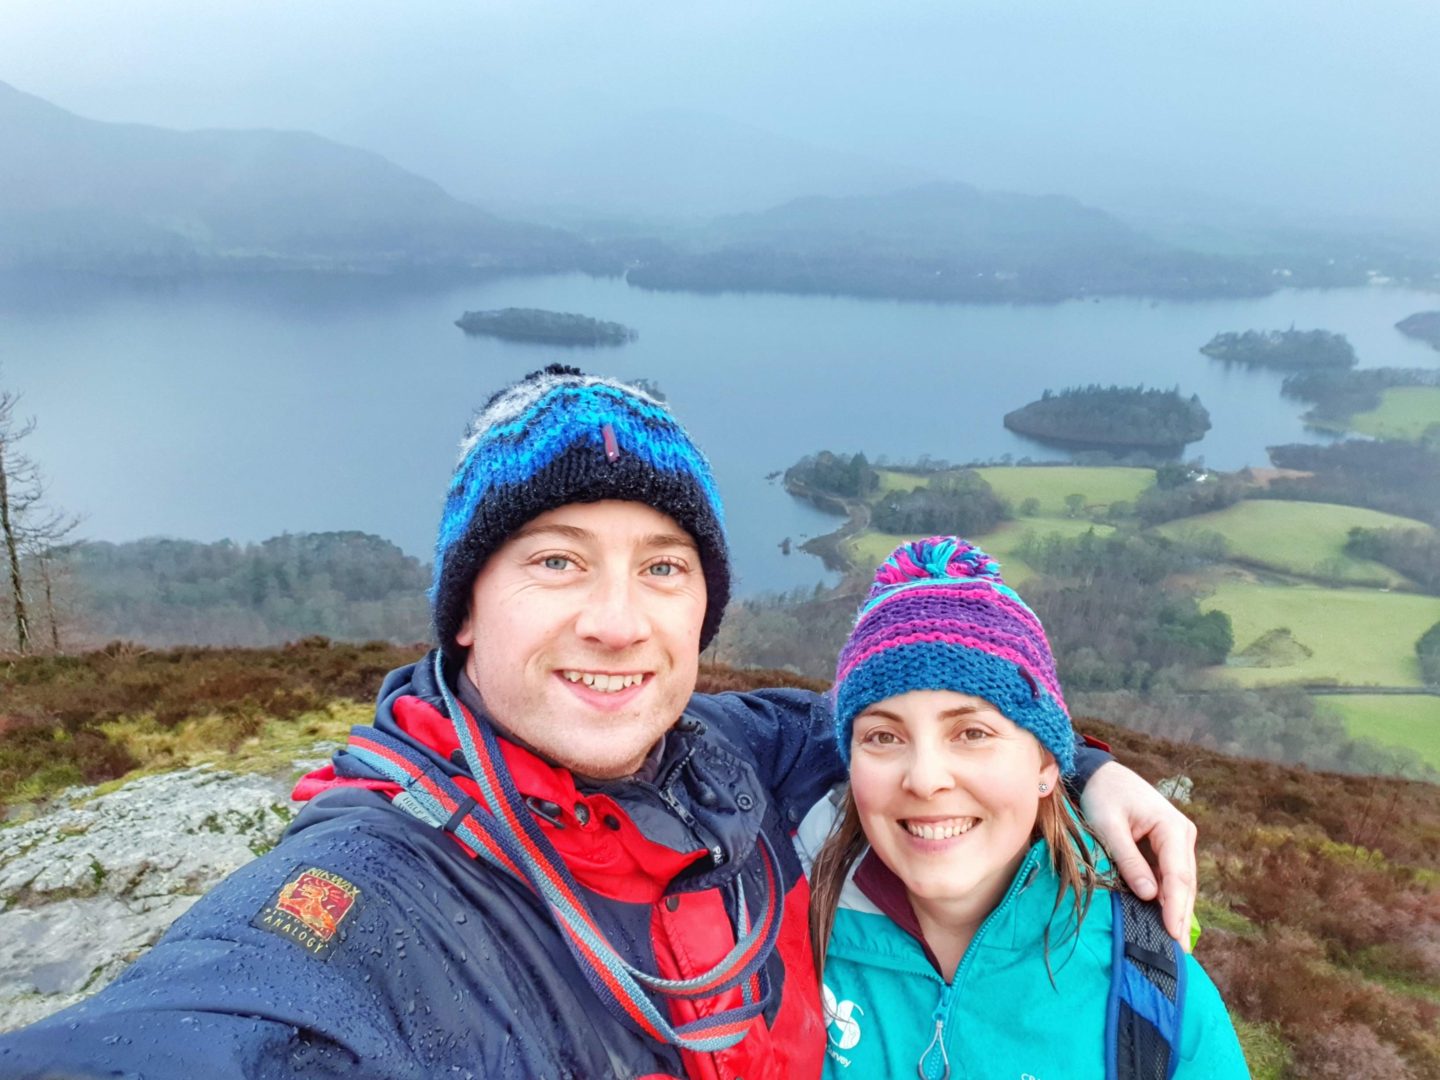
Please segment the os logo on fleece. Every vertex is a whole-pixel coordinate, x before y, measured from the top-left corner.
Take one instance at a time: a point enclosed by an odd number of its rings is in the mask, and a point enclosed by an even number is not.
[[[829,1038],[842,1050],[849,1050],[857,1045],[861,1037],[861,1027],[855,1015],[864,1015],[864,1010],[850,1000],[837,1000],[832,990],[822,983],[823,1006]]]

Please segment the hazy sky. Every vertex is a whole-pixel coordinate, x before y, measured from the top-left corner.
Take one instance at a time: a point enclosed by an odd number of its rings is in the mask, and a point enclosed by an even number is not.
[[[1168,189],[1339,214],[1440,218],[1440,63],[1440,4],[1433,0],[1184,0],[907,0],[903,3],[645,0],[534,0],[395,3],[376,0],[4,0],[0,5],[0,79],[87,116],[181,127],[297,127],[374,149],[464,195],[491,186],[478,179],[660,109],[695,109],[816,143],[991,187],[1108,199],[1130,191]]]

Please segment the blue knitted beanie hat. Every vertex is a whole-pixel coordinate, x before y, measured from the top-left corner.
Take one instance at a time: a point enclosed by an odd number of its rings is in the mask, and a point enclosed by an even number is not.
[[[531,374],[494,395],[469,424],[449,490],[437,538],[431,598],[432,622],[440,648],[455,658],[462,652],[454,639],[468,612],[473,582],[488,558],[514,531],[543,512],[569,504],[616,500],[640,502],[670,516],[696,540],[707,589],[707,608],[699,641],[703,649],[716,633],[730,594],[730,565],[721,504],[708,462],[665,406],[646,393],[618,381],[586,375],[575,368],[556,364]]]
[[[841,755],[848,763],[854,718],[870,705],[913,690],[949,690],[985,699],[1017,725],[1031,732],[1056,759],[1064,776],[1074,770],[1074,736],[1048,640],[1036,615],[1002,579],[997,562],[959,537],[946,536],[901,544],[881,565],[839,658],[834,686],[836,733]]]

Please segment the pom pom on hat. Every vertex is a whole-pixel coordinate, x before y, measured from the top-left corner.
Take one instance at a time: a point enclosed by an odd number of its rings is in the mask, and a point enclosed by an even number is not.
[[[1049,645],[1037,616],[1001,577],[999,564],[979,548],[956,536],[942,536],[901,544],[879,566],[851,634],[840,654],[834,688],[837,739],[842,756],[848,761],[853,720],[863,709],[887,698],[922,689],[950,690],[986,699],[1012,721],[1031,732],[1055,756],[1065,774],[1073,771],[1074,737]]]
[[[928,579],[965,578],[985,578],[1001,583],[1000,565],[980,549],[957,537],[945,536],[909,542],[897,547],[877,569],[867,599],[873,599],[895,586]]]

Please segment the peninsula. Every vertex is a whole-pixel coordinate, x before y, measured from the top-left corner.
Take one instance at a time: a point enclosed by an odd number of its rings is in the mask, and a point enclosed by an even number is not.
[[[1211,427],[1210,415],[1197,396],[1186,397],[1178,391],[1130,387],[1089,385],[1064,389],[1058,392],[1044,391],[1042,397],[1005,415],[1003,421],[1005,428],[1035,440],[1067,448],[1174,451],[1201,438]]]
[[[1425,342],[1435,348],[1440,350],[1440,311],[1426,311],[1413,314],[1396,323],[1396,328],[1406,335]]]
[[[512,341],[575,346],[607,346],[622,345],[637,339],[636,331],[619,323],[600,320],[577,314],[553,312],[539,309],[513,308],[466,312],[454,323],[467,334],[490,336]]]
[[[1354,367],[1357,362],[1355,351],[1344,335],[1324,330],[1297,330],[1293,328],[1283,331],[1264,331],[1248,330],[1242,333],[1228,332],[1216,334],[1200,351],[1213,358],[1250,367],[1297,371],[1325,368],[1341,369]]]

